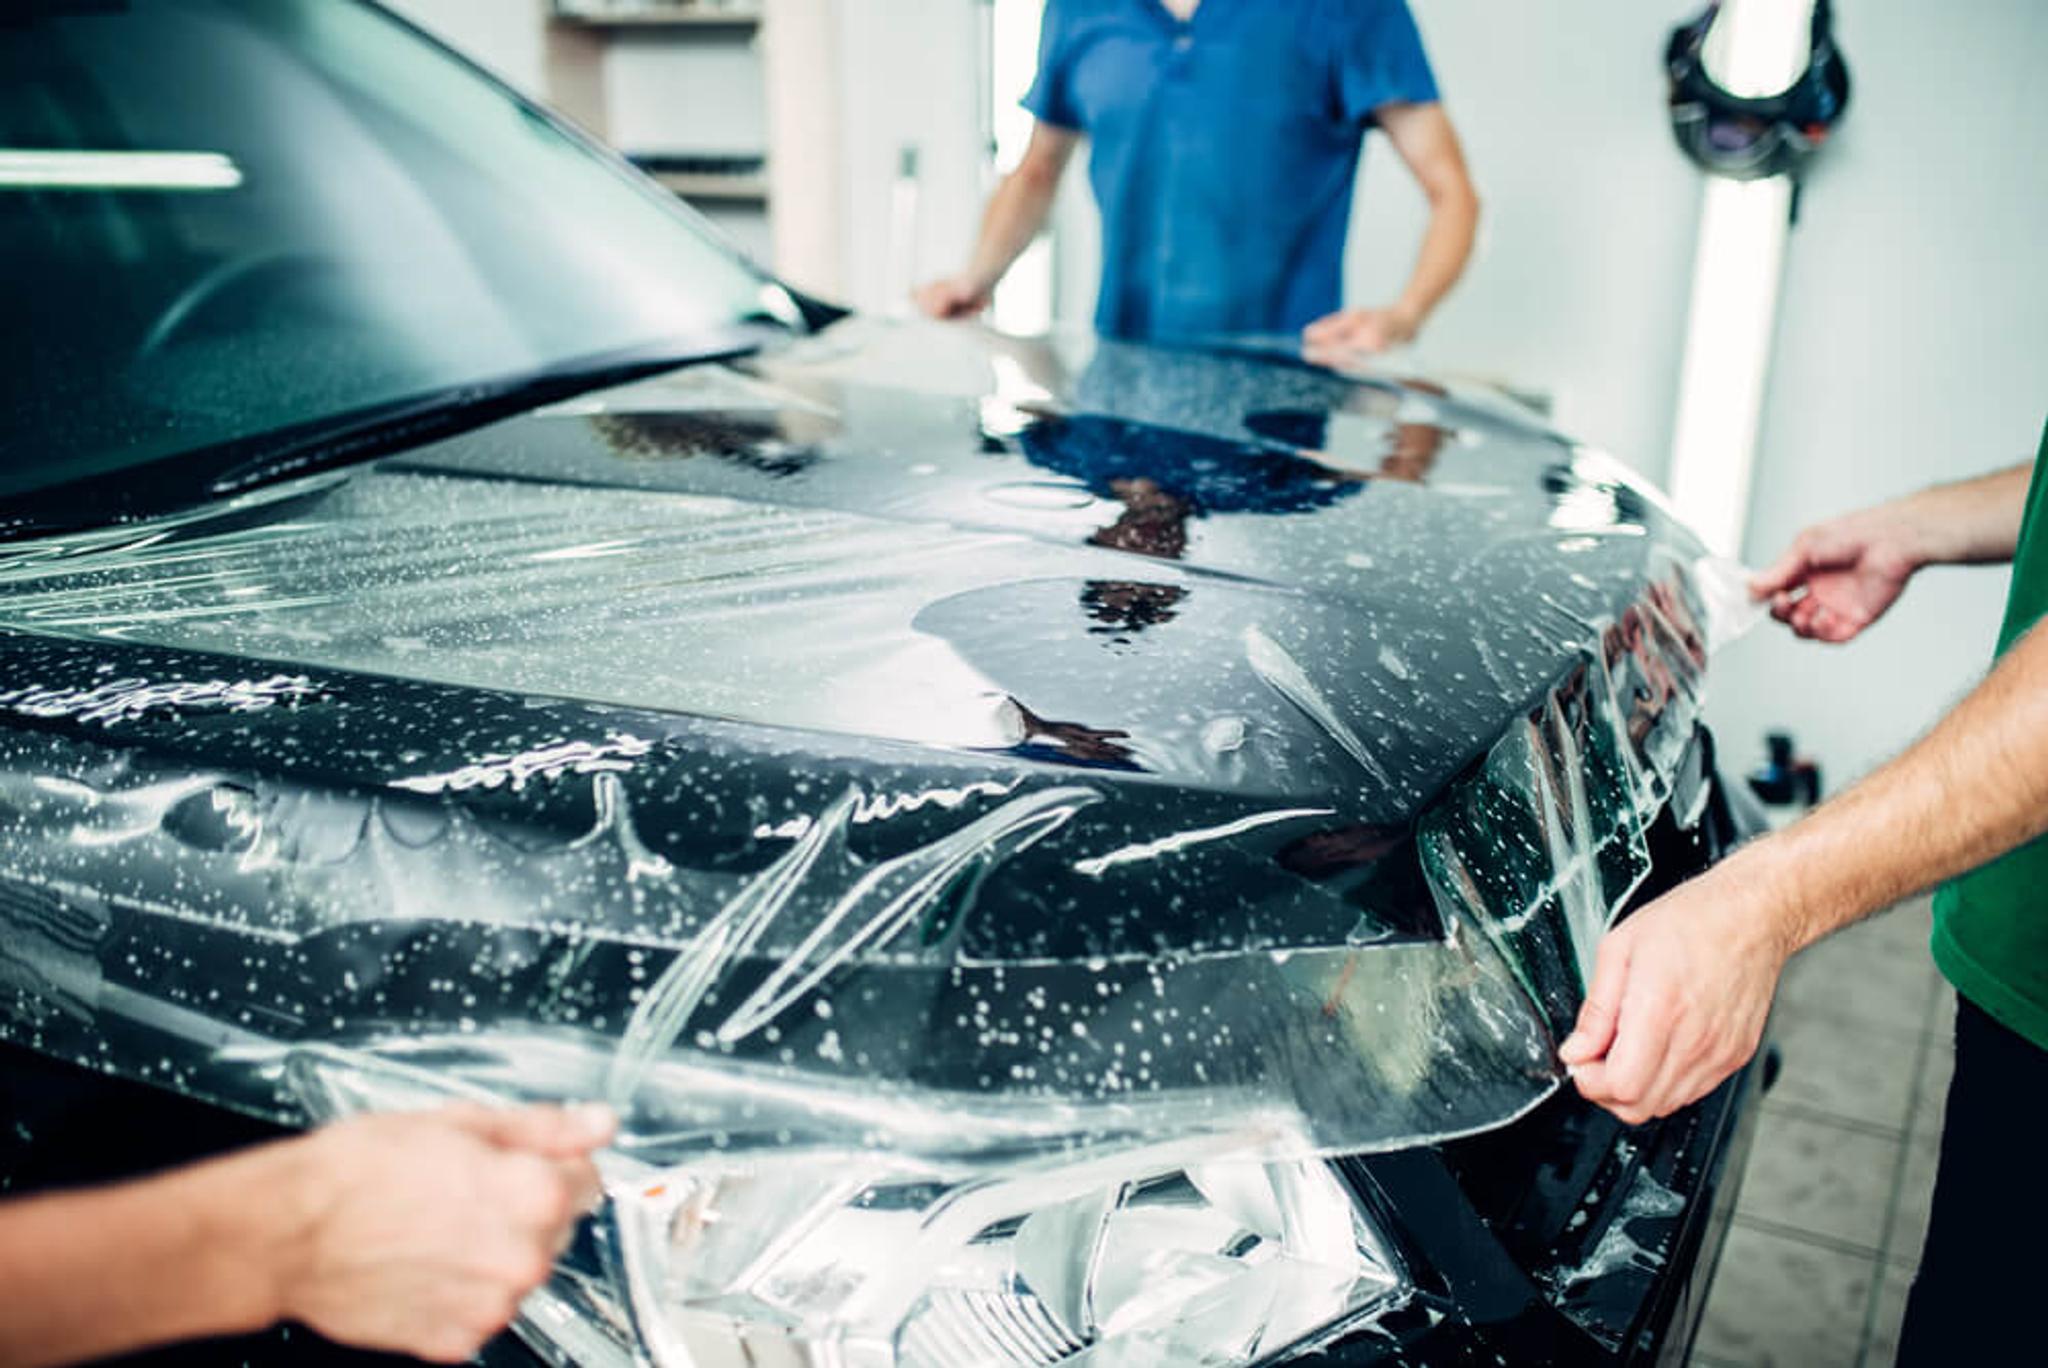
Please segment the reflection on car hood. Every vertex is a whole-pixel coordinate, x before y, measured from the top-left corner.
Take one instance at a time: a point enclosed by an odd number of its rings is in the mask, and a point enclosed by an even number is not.
[[[854,321],[773,353],[608,390],[374,466],[288,502],[8,549],[0,564],[0,807],[13,1035],[253,1108],[290,1111],[276,1063],[545,1095],[607,1091],[644,1144],[856,1142],[966,1155],[1266,1117],[1280,1147],[1367,1148],[1497,1124],[1546,1095],[1590,940],[1643,871],[1642,837],[1692,736],[1703,656],[1690,568],[1701,549],[1621,467],[1478,395],[1258,358]]]

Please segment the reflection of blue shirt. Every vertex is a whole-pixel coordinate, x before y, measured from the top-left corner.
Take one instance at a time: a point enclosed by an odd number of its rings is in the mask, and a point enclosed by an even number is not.
[[[1043,122],[1085,132],[1090,140],[1090,175],[1103,220],[1103,272],[1096,324],[1106,334],[1153,338],[1292,331],[1339,307],[1341,259],[1362,135],[1383,105],[1436,100],[1435,82],[1405,0],[1202,0],[1189,22],[1176,21],[1158,0],[1047,0],[1038,75],[1024,106]]]
[[[1295,513],[1332,505],[1358,492],[1363,484],[1294,454],[1146,424],[1088,414],[1044,418],[1022,430],[1019,440],[1026,458],[1035,465],[1080,481],[1099,498],[1115,500],[1117,482],[1145,478],[1196,515],[1245,512],[1272,514]]]

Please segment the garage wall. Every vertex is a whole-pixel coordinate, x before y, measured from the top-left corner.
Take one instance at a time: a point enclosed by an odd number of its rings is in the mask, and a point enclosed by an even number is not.
[[[1666,120],[1661,54],[1670,25],[1699,6],[1691,0],[1574,0],[1574,4],[1501,4],[1496,0],[1411,0],[1484,203],[1480,241],[1467,275],[1433,320],[1418,350],[1430,362],[1550,392],[1561,425],[1661,479],[1666,465],[1700,196],[1697,175],[1673,147]],[[1423,199],[1383,138],[1369,138],[1347,258],[1346,302],[1366,305],[1394,298],[1410,270],[1426,217]]]
[[[548,0],[381,0],[386,6],[465,54],[529,96],[545,98],[546,39],[545,16]]]
[[[684,42],[661,30],[619,30],[609,35],[605,57],[607,137],[615,145],[630,152],[682,152],[760,155],[767,146],[766,100],[756,33],[748,28],[692,31]]]
[[[986,190],[988,155],[981,113],[983,5],[975,0],[838,0],[844,241],[840,301],[867,310],[892,313],[907,309],[908,288],[915,282],[959,269],[970,250]],[[914,231],[899,236],[893,208],[899,159],[905,147],[916,149],[919,170]]]
[[[2037,0],[1974,0],[1969,5],[1842,5],[1841,33],[1857,84],[1854,110],[1809,190],[1790,248],[1746,554],[1754,562],[1771,558],[1806,521],[1839,509],[2031,458],[2048,411],[2048,102],[2041,94],[2041,58],[2048,53],[2048,6]],[[2006,579],[2002,569],[1928,572],[1879,627],[1846,649],[1802,645],[1774,632],[1741,643],[1721,664],[1714,713],[1727,743],[1746,755],[1765,726],[1783,722],[1842,776],[1868,768],[1912,738],[1983,671],[1994,636]]]

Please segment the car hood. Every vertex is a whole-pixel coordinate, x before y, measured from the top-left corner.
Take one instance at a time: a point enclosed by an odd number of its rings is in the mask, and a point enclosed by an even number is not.
[[[12,547],[0,560],[1,780],[17,1034],[73,1036],[111,1068],[174,1070],[174,1085],[272,1113],[348,1087],[609,1095],[644,1144],[860,1143],[971,1157],[1176,1128],[1258,1127],[1273,1149],[1365,1149],[1500,1124],[1547,1094],[1592,940],[1646,867],[1643,837],[1692,745],[1703,659],[1695,541],[1626,470],[1485,394],[1244,352],[1173,352],[1073,337],[1023,342],[968,328],[855,320],[773,351],[597,393],[316,483],[162,523]]]

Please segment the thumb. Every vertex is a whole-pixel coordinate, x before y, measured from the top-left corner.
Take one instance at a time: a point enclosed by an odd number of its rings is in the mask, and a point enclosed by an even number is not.
[[[1748,589],[1753,600],[1762,601],[1789,590],[1804,581],[1811,567],[1810,559],[1803,544],[1795,541],[1777,560],[1751,578]]]
[[[1597,952],[1593,979],[1572,1032],[1559,1047],[1559,1058],[1570,1067],[1598,1059],[1605,1055],[1615,1038],[1629,960],[1628,937],[1611,932],[1601,943]]]
[[[617,1130],[616,1114],[606,1106],[585,1103],[566,1107],[545,1105],[498,1108],[478,1105],[451,1107],[443,1114],[455,1124],[488,1143],[506,1149],[523,1151],[547,1158],[576,1158],[608,1143]]]

